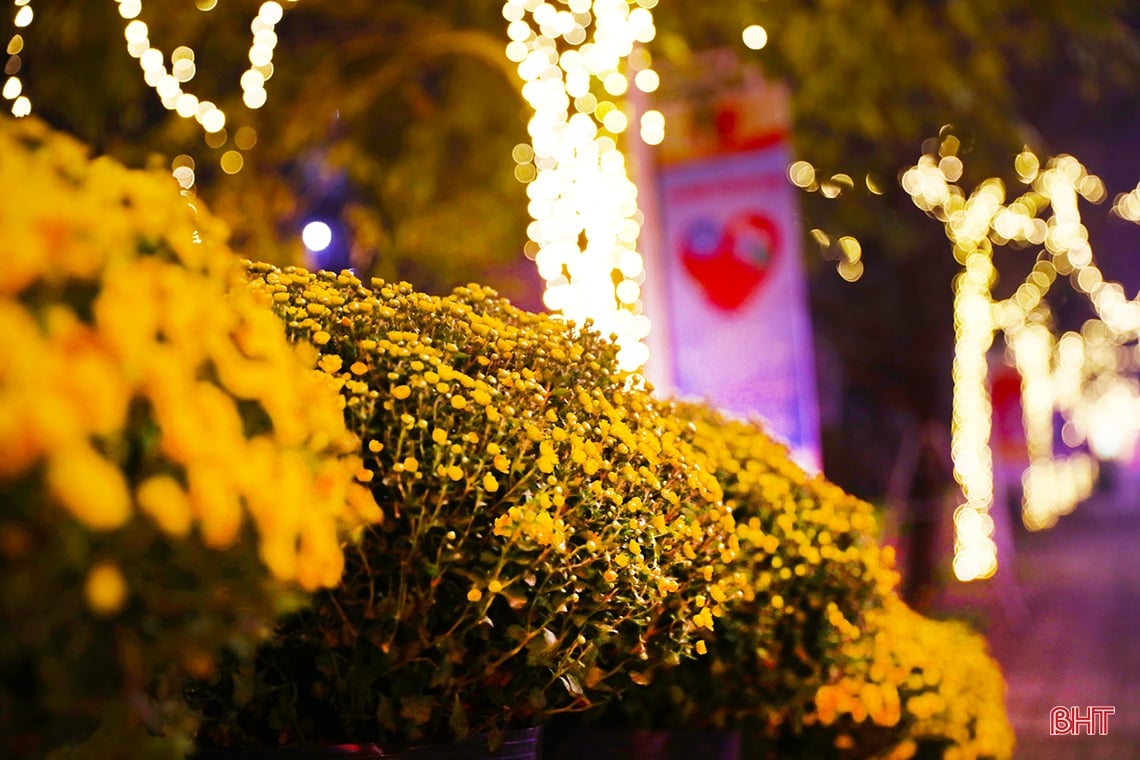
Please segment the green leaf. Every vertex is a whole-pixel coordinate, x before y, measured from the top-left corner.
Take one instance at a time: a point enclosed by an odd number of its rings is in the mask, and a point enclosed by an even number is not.
[[[469,731],[469,724],[466,710],[459,698],[457,693],[453,703],[451,714],[449,719],[449,723],[455,738],[461,738],[467,735]]]
[[[395,731],[398,724],[395,713],[394,706],[394,701],[387,696],[380,697],[376,712],[376,718],[379,724],[391,731]]]
[[[547,704],[547,699],[543,691],[535,689],[529,692],[527,696],[527,703],[536,712],[541,711]]]
[[[242,707],[246,706],[250,701],[253,696],[255,688],[255,678],[248,667],[242,667],[234,674],[233,683],[233,697],[235,705]]]
[[[434,698],[423,696],[413,696],[400,698],[400,716],[408,720],[412,721],[413,725],[419,726],[427,723],[431,718],[434,702]]]
[[[578,679],[573,674],[566,674],[559,679],[562,683],[570,695],[574,697],[579,698],[584,696],[584,692]]]
[[[631,681],[636,684],[643,686],[648,686],[652,681],[652,677],[651,673],[646,673],[634,672],[629,675]]]

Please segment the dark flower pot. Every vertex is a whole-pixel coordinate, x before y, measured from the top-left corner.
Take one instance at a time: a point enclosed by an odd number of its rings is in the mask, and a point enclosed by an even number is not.
[[[392,760],[542,760],[541,729],[537,727],[503,732],[503,745],[495,750],[488,749],[486,738],[476,737],[457,744],[416,746],[400,749],[387,750],[374,744],[349,744],[290,749],[222,749],[200,750],[191,760],[360,760],[385,758]]]
[[[585,730],[566,733],[547,742],[546,755],[549,760],[578,760],[585,757],[591,760],[740,760],[740,736],[737,732],[721,731],[659,731],[637,730]]]

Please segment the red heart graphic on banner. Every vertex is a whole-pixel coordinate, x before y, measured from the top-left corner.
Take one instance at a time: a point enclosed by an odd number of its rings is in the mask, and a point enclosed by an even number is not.
[[[685,233],[681,254],[683,266],[698,284],[707,299],[717,308],[727,311],[736,311],[760,288],[772,270],[780,250],[778,230],[775,223],[769,217],[753,212],[745,212],[732,217],[722,227],[707,219],[697,220]]]

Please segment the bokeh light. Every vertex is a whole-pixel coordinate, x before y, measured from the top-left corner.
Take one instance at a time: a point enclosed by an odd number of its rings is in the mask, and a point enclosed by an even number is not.
[[[742,38],[746,47],[752,50],[759,50],[765,47],[768,41],[768,34],[765,28],[759,25],[753,24],[745,28],[742,33]]]
[[[332,230],[329,224],[323,221],[315,220],[305,224],[302,229],[302,241],[306,248],[314,253],[323,251],[331,245],[332,241]]]
[[[1028,466],[1022,476],[1022,521],[1031,531],[1049,528],[1093,492],[1100,459],[1132,456],[1140,433],[1140,383],[1132,374],[1131,346],[1140,336],[1140,300],[1127,298],[1123,286],[1107,280],[1096,263],[1077,201],[1100,203],[1108,196],[1104,183],[1070,155],[1060,155],[1043,164],[1028,148],[1017,155],[1013,165],[1019,181],[1031,189],[1007,203],[1005,185],[995,178],[984,181],[968,195],[956,183],[964,168],[948,135],[939,144],[939,155],[926,154],[902,175],[902,184],[916,205],[943,223],[962,271],[955,279],[955,343],[952,444],[954,471],[966,501],[956,514],[954,572],[961,581],[989,577],[998,567],[990,510],[994,500],[994,469],[989,443],[992,411],[987,385],[989,370],[987,354],[996,333],[1004,334],[1008,358],[1019,374]],[[1077,331],[1055,338],[1046,292],[1064,278],[1090,301],[1096,316]],[[1010,244],[1044,246],[1030,272],[1007,299],[995,300],[991,291],[998,278],[992,259],[995,247]],[[1073,448],[1086,443],[1094,456],[1078,451],[1064,457],[1056,454],[1054,417],[1063,416],[1062,443]],[[1127,195],[1117,196],[1112,211],[1127,219]]]
[[[665,119],[653,109],[635,118],[626,101],[631,81],[639,92],[653,92],[660,84],[644,45],[656,37],[651,0],[569,0],[567,12],[554,5],[530,0],[508,0],[501,11],[507,23],[505,56],[516,64],[523,83],[522,94],[535,112],[528,125],[531,144],[514,148],[515,177],[526,184],[530,215],[528,257],[532,256],[545,283],[544,304],[579,325],[590,319],[602,335],[617,335],[620,366],[631,371],[640,368],[648,358],[648,347],[641,341],[648,334],[648,320],[639,314],[641,259],[637,246],[642,217],[621,144],[633,132],[648,145],[659,144],[665,137]]]

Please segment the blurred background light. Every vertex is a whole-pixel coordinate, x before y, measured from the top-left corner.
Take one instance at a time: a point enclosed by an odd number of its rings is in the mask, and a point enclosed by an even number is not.
[[[302,230],[302,240],[306,248],[313,252],[321,252],[328,248],[332,242],[332,229],[326,222],[315,220],[305,224]]]
[[[765,28],[759,25],[754,24],[745,28],[742,33],[743,42],[747,48],[754,50],[759,50],[765,47],[768,41],[768,34]]]

